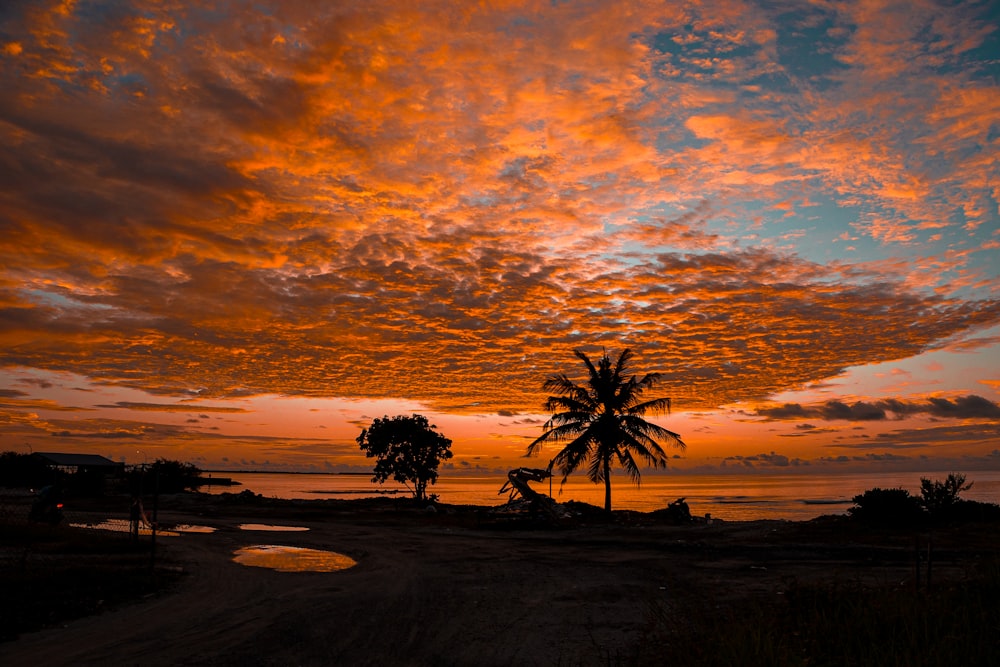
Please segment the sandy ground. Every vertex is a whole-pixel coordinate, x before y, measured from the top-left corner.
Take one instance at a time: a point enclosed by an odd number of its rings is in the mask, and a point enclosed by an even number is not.
[[[791,581],[837,578],[905,579],[914,570],[906,547],[860,545],[813,539],[791,524],[779,522],[685,526],[585,523],[552,529],[487,524],[447,512],[349,510],[296,512],[252,507],[185,508],[161,512],[160,521],[216,526],[216,533],[160,537],[160,565],[183,568],[185,575],[169,589],[149,599],[0,644],[0,665],[540,665],[655,664],[655,643],[665,637],[664,622],[682,625],[692,603],[724,608],[740,598],[778,596]],[[337,573],[279,572],[233,563],[234,550],[253,544],[279,544],[337,551],[357,560],[357,566]],[[309,527],[307,532],[250,532],[238,529],[245,522]]]

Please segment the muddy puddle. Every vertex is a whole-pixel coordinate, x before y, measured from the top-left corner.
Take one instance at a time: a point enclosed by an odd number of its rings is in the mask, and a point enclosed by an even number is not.
[[[238,549],[234,554],[234,561],[245,566],[266,568],[281,572],[332,572],[349,569],[358,563],[347,555],[330,551],[281,545],[255,545]]]
[[[304,532],[309,530],[309,527],[279,525],[252,523],[239,524],[239,529],[246,531],[277,532]]]
[[[177,536],[183,533],[200,533],[205,534],[215,532],[216,528],[208,526],[187,524],[160,524],[156,534],[160,536]],[[93,523],[70,523],[69,527],[120,532],[130,532],[130,522],[126,519],[105,519],[104,521]],[[152,531],[151,527],[141,523],[138,529],[139,535],[151,535]]]

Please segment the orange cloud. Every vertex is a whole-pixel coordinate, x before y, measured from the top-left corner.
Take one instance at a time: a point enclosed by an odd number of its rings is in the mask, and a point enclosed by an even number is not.
[[[754,399],[838,374],[849,366],[906,357],[1000,321],[997,303],[968,293],[997,281],[991,249],[963,238],[997,219],[989,84],[941,66],[986,40],[981,18],[952,19],[920,4],[917,16],[879,30],[884,14],[872,8],[814,6],[793,21],[744,3],[635,4],[511,3],[454,11],[454,3],[334,5],[276,2],[265,12],[218,15],[194,3],[178,9],[136,1],[97,17],[89,5],[45,4],[14,12],[1,63],[0,133],[10,149],[0,162],[6,189],[1,199],[0,360],[7,366],[73,371],[115,386],[140,388],[155,395],[214,398],[260,394],[409,398],[452,411],[525,410],[539,406],[541,378],[561,367],[572,347],[636,347],[645,363],[668,374],[670,390],[691,407]],[[820,234],[880,245],[862,264],[841,258],[817,264]],[[804,74],[786,44],[811,29],[822,37],[823,70]],[[816,223],[788,228],[783,214],[819,200]],[[943,39],[936,47],[918,39],[925,24]],[[934,229],[938,244],[913,257]],[[943,284],[942,267],[957,274]]]

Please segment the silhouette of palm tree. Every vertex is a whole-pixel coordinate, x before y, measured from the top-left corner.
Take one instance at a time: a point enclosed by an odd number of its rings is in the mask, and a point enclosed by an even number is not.
[[[682,449],[686,447],[679,435],[643,418],[647,413],[670,412],[671,400],[666,397],[643,401],[641,396],[659,381],[660,373],[648,373],[640,379],[633,375],[626,378],[632,351],[626,348],[613,363],[606,350],[596,367],[584,352],[575,349],[574,353],[586,366],[590,376],[584,384],[577,384],[564,374],[552,375],[543,385],[545,390],[554,393],[547,398],[545,409],[553,414],[544,426],[544,433],[528,446],[528,456],[538,453],[545,443],[569,441],[550,463],[549,469],[557,465],[565,482],[569,475],[583,465],[587,463],[587,476],[593,483],[605,483],[605,509],[611,512],[611,465],[614,458],[638,486],[641,474],[635,456],[640,457],[653,467],[666,467],[667,456],[659,442],[665,442]]]

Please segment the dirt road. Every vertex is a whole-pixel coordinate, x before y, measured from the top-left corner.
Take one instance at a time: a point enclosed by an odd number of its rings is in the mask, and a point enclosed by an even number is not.
[[[162,562],[183,568],[182,580],[161,595],[0,645],[0,665],[525,665],[645,663],[655,661],[655,640],[664,636],[663,622],[682,619],[689,604],[714,600],[720,605],[743,595],[775,595],[789,578],[852,570],[872,561],[867,551],[833,549],[827,545],[773,546],[767,538],[782,527],[766,523],[699,527],[586,525],[556,530],[490,529],[425,518],[343,513],[322,517],[263,517],[258,521],[308,527],[308,532],[252,532],[238,529],[249,516],[166,514],[161,520],[214,526],[215,533],[160,538]],[[357,560],[357,566],[340,572],[279,572],[233,563],[234,550],[253,544],[279,544],[337,551]],[[888,566],[905,573],[907,565],[894,556]]]

